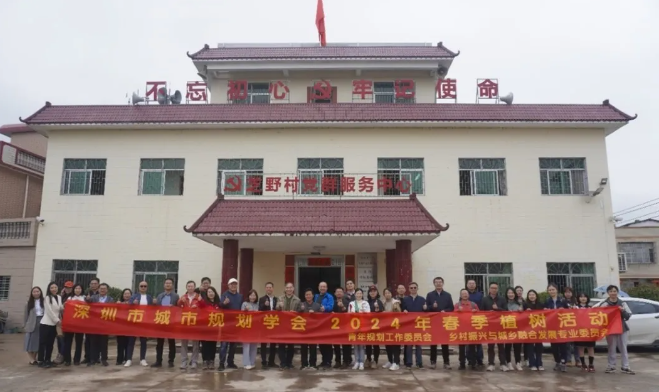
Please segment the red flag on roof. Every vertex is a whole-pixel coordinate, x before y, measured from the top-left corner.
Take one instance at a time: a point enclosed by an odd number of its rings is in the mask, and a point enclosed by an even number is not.
[[[316,25],[318,30],[320,42],[322,47],[326,47],[326,39],[325,20],[325,16],[323,4],[323,0],[318,0],[317,6],[316,21]]]

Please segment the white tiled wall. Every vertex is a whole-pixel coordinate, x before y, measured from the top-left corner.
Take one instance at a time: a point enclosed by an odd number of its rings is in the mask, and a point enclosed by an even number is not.
[[[131,287],[133,260],[180,260],[180,282],[209,276],[216,282],[221,274],[221,249],[196,239],[183,231],[183,226],[192,224],[216,198],[217,158],[264,158],[265,173],[293,173],[298,157],[343,157],[345,173],[376,173],[378,157],[423,157],[425,164],[426,193],[419,198],[438,221],[451,224],[451,229],[413,255],[414,276],[423,291],[431,289],[433,276],[443,275],[448,290],[456,294],[463,284],[464,262],[513,262],[514,283],[541,290],[546,287],[546,262],[595,262],[598,285],[618,281],[614,226],[608,221],[611,214],[610,193],[608,189],[588,204],[583,196],[544,196],[540,194],[538,157],[586,157],[590,190],[597,188],[600,179],[608,176],[604,134],[602,130],[568,129],[375,129],[113,130],[54,131],[50,136],[41,216],[46,220],[39,233],[34,282],[43,285],[50,280],[52,259],[98,259],[100,279],[118,287]],[[507,165],[508,196],[459,197],[458,158],[504,157]],[[185,191],[183,196],[137,196],[140,158],[168,158],[185,158]],[[108,158],[105,196],[60,196],[63,158]],[[268,271],[266,258],[258,257],[254,265]],[[278,286],[283,285],[283,268],[278,268],[280,277],[272,275]],[[264,283],[259,274],[255,272],[255,285]],[[281,266],[282,258],[277,255],[275,262]]]

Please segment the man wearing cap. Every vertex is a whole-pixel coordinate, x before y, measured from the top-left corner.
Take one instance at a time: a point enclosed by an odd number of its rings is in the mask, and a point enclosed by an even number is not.
[[[238,280],[232,277],[228,282],[228,290],[223,293],[220,298],[220,305],[223,309],[236,310],[240,311],[243,300],[242,294],[238,293]],[[234,362],[236,343],[222,342],[220,350],[220,363],[218,369],[221,371],[225,369],[225,360],[226,362],[226,368],[233,369],[238,369]],[[227,355],[227,348],[228,350],[228,358]]]
[[[71,281],[66,281],[63,286],[63,289],[61,294],[62,302],[63,304],[69,297],[73,296],[73,289],[74,283]]]

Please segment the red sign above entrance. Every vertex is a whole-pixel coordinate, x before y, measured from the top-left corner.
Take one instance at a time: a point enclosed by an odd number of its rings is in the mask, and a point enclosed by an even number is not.
[[[243,172],[225,172],[222,176],[222,183],[221,188],[224,195],[266,195],[289,194],[312,195],[354,195],[365,194],[388,195],[408,195],[413,192],[412,176],[407,173],[400,174],[396,173],[375,175],[323,174],[319,172],[301,172],[297,174],[279,175],[252,174]]]
[[[307,259],[307,266],[312,267],[328,267],[332,265],[332,261],[330,257],[324,258],[319,257],[313,258],[311,257]]]

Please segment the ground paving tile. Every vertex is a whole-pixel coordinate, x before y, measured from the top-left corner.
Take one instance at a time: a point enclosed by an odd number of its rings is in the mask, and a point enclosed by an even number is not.
[[[433,391],[456,392],[536,392],[592,392],[596,391],[659,392],[659,349],[634,350],[630,357],[632,367],[637,375],[604,374],[606,352],[598,352],[596,359],[597,374],[584,373],[575,368],[568,368],[568,373],[556,373],[550,370],[540,373],[528,370],[511,372],[457,371],[457,356],[451,355],[453,370],[434,369],[389,371],[384,369],[372,369],[360,372],[349,370],[307,371],[292,370],[286,371],[260,369],[260,362],[255,370],[202,371],[180,370],[178,360],[175,368],[154,369],[141,367],[136,360],[130,368],[115,365],[116,346],[110,345],[110,367],[60,366],[50,369],[42,369],[28,365],[26,356],[23,350],[23,335],[15,334],[0,335],[0,391],[5,392],[90,392],[119,391],[123,392],[180,391],[189,392],[219,390],[226,391],[308,391],[383,391],[428,392]],[[150,345],[147,357],[149,364],[154,360],[155,347]],[[241,364],[241,355],[236,355],[236,363]],[[548,362],[551,357],[547,352],[543,358]]]

